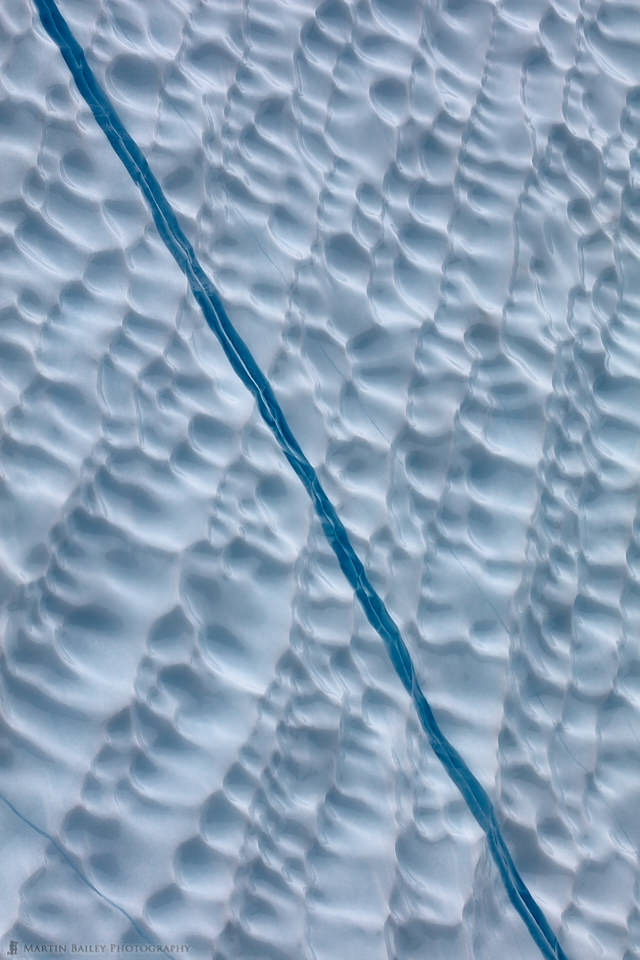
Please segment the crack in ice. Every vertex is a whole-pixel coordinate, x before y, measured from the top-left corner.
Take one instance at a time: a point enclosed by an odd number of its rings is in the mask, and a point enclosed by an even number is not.
[[[35,823],[24,814],[7,798],[0,793],[0,799],[12,813],[37,834],[48,840],[63,859],[85,885],[91,889],[96,895],[125,917],[132,927],[147,944],[155,945],[149,937],[139,926],[130,914],[122,907],[105,894],[91,882],[74,861],[61,842]],[[162,953],[172,960],[176,960],[175,956],[167,950],[159,950],[158,953]]]
[[[410,654],[397,626],[379,595],[373,587],[334,506],[326,494],[314,469],[297,442],[267,379],[227,315],[215,287],[204,271],[172,208],[141,150],[126,129],[90,67],[83,52],[54,0],[34,0],[44,28],[59,49],[80,92],[128,173],[147,201],[160,236],[187,280],[208,325],[216,336],[233,369],[255,399],[263,419],[275,437],[285,457],[305,487],[343,572],[353,589],[367,618],[382,640],[400,680],[413,701],[422,726],[434,751],[464,798],[468,807],[485,834],[492,857],[497,866],[509,897],[544,956],[551,960],[568,960],[540,907],[517,870],[501,832],[494,807],[488,794],[442,731],[420,686]]]

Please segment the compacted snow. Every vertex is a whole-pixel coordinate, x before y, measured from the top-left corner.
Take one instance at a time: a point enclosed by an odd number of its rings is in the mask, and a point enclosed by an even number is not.
[[[166,953],[218,960],[487,960],[549,956],[535,939],[534,907],[569,958],[640,958],[640,660],[637,643],[640,624],[640,7],[611,1],[325,0],[59,0],[58,6],[103,90],[152,171],[161,193],[308,460],[305,490],[258,403],[217,339],[150,206],[112,147],[40,16],[51,0],[3,0],[0,11],[0,696],[1,951],[47,953]],[[436,722],[486,799],[534,906],[516,910],[496,844],[448,761],[436,754],[352,577],[334,553],[313,486],[320,483],[378,597],[399,629]]]

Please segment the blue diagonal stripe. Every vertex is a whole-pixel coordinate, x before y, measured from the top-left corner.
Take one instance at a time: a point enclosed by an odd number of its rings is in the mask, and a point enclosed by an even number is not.
[[[128,173],[147,201],[157,228],[167,248],[184,274],[210,328],[214,332],[235,372],[255,398],[262,416],[310,497],[328,540],[370,623],[382,640],[400,680],[412,699],[431,746],[463,796],[470,810],[486,835],[490,852],[499,870],[509,897],[545,957],[551,960],[568,960],[541,909],[518,872],[502,835],[491,799],[458,752],[444,735],[419,684],[409,651],[383,601],[373,587],[336,511],[324,490],[315,471],[298,444],[268,381],[230,320],[214,286],[203,270],[170,205],[141,151],[126,129],[88,64],[85,56],[54,0],[34,0],[45,29],[59,49],[72,74],[80,92]]]

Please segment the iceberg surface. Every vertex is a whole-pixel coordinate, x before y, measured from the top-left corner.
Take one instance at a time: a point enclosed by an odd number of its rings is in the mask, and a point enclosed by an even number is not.
[[[0,208],[5,235],[2,361],[2,542],[4,754],[3,816],[20,868],[6,884],[4,924],[17,944],[81,943],[230,957],[357,955],[490,957],[507,948],[521,957],[566,955],[623,955],[637,946],[637,705],[634,648],[638,478],[633,275],[637,96],[633,87],[634,12],[622,6],[580,14],[489,5],[248,5],[244,8],[62,4],[37,0],[43,24],[63,52],[71,76],[28,3],[9,3],[2,18],[3,140],[9,186]],[[414,713],[375,631],[419,710]],[[315,516],[281,451],[311,495]],[[130,176],[106,146],[105,131]]]

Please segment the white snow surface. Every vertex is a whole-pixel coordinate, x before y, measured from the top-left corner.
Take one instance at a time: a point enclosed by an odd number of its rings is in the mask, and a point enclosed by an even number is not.
[[[402,630],[439,723],[493,799],[514,861],[571,959],[640,958],[640,521],[640,7],[611,0],[359,0],[59,0],[59,5],[124,123],[140,145],[237,328],[262,366],[304,451],[315,466],[380,594]],[[29,0],[4,0],[0,6],[0,472],[0,796],[0,931],[21,944],[185,944],[194,960],[482,960],[539,958],[540,952],[509,902],[479,827],[432,751],[379,639],[362,614],[305,494],[210,331],[136,189],[93,118]]]

